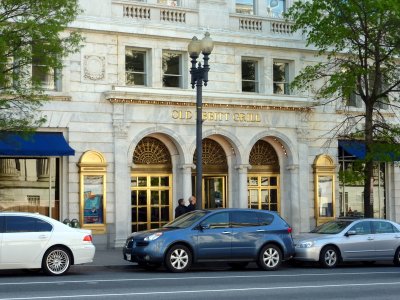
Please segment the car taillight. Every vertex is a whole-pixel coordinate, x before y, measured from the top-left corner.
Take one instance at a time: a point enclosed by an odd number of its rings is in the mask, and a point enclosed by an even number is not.
[[[290,227],[287,228],[288,232],[288,233],[292,233],[292,228]]]
[[[83,241],[90,242],[92,242],[92,236],[90,235],[86,235],[85,237],[84,235]]]

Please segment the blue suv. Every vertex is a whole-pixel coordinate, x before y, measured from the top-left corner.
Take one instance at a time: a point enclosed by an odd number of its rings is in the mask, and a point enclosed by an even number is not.
[[[262,210],[242,209],[218,209],[216,210],[197,210],[183,215],[159,229],[137,232],[129,236],[123,249],[123,256],[125,260],[138,263],[139,266],[146,268],[155,268],[164,264],[167,269],[172,272],[184,272],[190,268],[193,263],[214,261],[227,262],[232,268],[245,268],[249,262],[255,261],[264,270],[277,270],[283,260],[290,259],[294,254],[294,246],[291,234],[291,227],[275,212]]]

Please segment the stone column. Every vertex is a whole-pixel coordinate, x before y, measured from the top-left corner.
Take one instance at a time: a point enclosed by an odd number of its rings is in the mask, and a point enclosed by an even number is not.
[[[290,188],[290,211],[289,222],[292,227],[295,234],[301,232],[302,217],[301,212],[300,193],[299,188],[300,190],[299,165],[290,165],[286,168],[290,176],[289,184]]]
[[[47,158],[43,158],[45,159],[37,159],[37,173],[38,181],[42,181],[47,182],[49,181],[49,159]]]
[[[185,202],[185,206],[189,204],[188,200],[190,196],[194,194],[195,191],[192,191],[192,170],[195,166],[192,164],[185,164],[179,167],[182,169],[182,183],[181,190],[179,194],[181,195]],[[175,202],[174,205],[178,205]]]
[[[19,172],[16,167],[16,163],[15,159],[0,159],[0,178],[3,180],[18,180],[19,174]]]
[[[130,205],[131,207],[130,184],[130,171],[131,161],[127,156],[129,146],[127,140],[128,135],[127,131],[128,125],[121,120],[114,120],[114,199],[114,212],[115,232],[114,247],[122,247],[129,233],[131,233],[131,212]]]
[[[238,171],[238,196],[233,202],[233,207],[243,208],[247,208],[248,206],[248,198],[247,179],[248,169],[250,169],[252,165],[244,164],[240,164],[242,165],[238,165],[234,168]]]

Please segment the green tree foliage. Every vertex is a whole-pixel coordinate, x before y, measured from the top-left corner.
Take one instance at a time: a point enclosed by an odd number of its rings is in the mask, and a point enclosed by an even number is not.
[[[383,107],[395,114],[398,107],[400,84],[400,70],[399,66],[400,48],[400,1],[396,0],[313,0],[311,1],[298,1],[288,10],[286,17],[294,22],[293,29],[301,31],[306,38],[307,45],[318,49],[318,55],[322,57],[321,62],[308,66],[295,78],[292,87],[296,89],[315,89],[315,96],[319,104],[326,104],[333,101],[347,101],[352,96],[356,96],[364,103],[363,108],[355,114],[348,114],[340,126],[333,131],[337,137],[365,139],[366,151],[364,174],[364,208],[366,216],[372,216],[373,197],[371,197],[373,164],[373,160],[392,160],[394,155],[384,155],[388,152],[399,153],[399,139],[400,133],[399,126],[389,121],[382,112]],[[316,89],[315,82],[319,83]]]
[[[47,98],[44,92],[43,79],[45,75],[55,73],[51,76],[59,76],[58,70],[62,70],[62,59],[70,53],[76,52],[82,39],[79,33],[67,30],[68,24],[73,21],[80,12],[77,0],[0,0],[0,130],[30,131],[39,126],[45,121],[45,117],[41,116],[38,109]]]

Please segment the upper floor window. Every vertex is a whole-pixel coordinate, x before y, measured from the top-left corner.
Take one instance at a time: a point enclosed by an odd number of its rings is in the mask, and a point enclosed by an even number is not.
[[[345,102],[346,106],[361,108],[363,102],[360,95],[358,95],[354,90],[349,96],[345,98]]]
[[[289,63],[287,62],[274,61],[273,66],[273,93],[276,94],[286,94],[286,95],[290,94],[289,85],[289,80],[290,76],[289,69]]]
[[[163,73],[163,87],[182,87],[182,54],[176,52],[170,51],[163,51],[162,63]]]
[[[146,70],[146,51],[127,48],[125,52],[125,63],[126,85],[147,85]]]
[[[180,6],[180,0],[158,0],[158,3],[161,4],[174,7],[179,6]]]
[[[282,17],[283,14],[286,10],[286,0],[266,0],[267,10],[269,16],[276,17]]]
[[[242,59],[241,67],[242,75],[242,91],[245,92],[257,92],[259,91],[258,86],[258,63],[256,60],[248,59]]]
[[[253,15],[254,13],[254,1],[252,0],[236,0],[236,4],[235,9],[236,7],[236,13],[246,14],[250,14]]]
[[[38,55],[33,55],[32,62],[32,67],[31,71],[32,77],[32,81],[37,84],[41,85],[43,89],[50,90],[56,90],[56,74],[55,69],[51,68],[49,68],[46,64],[45,60],[42,56]]]

